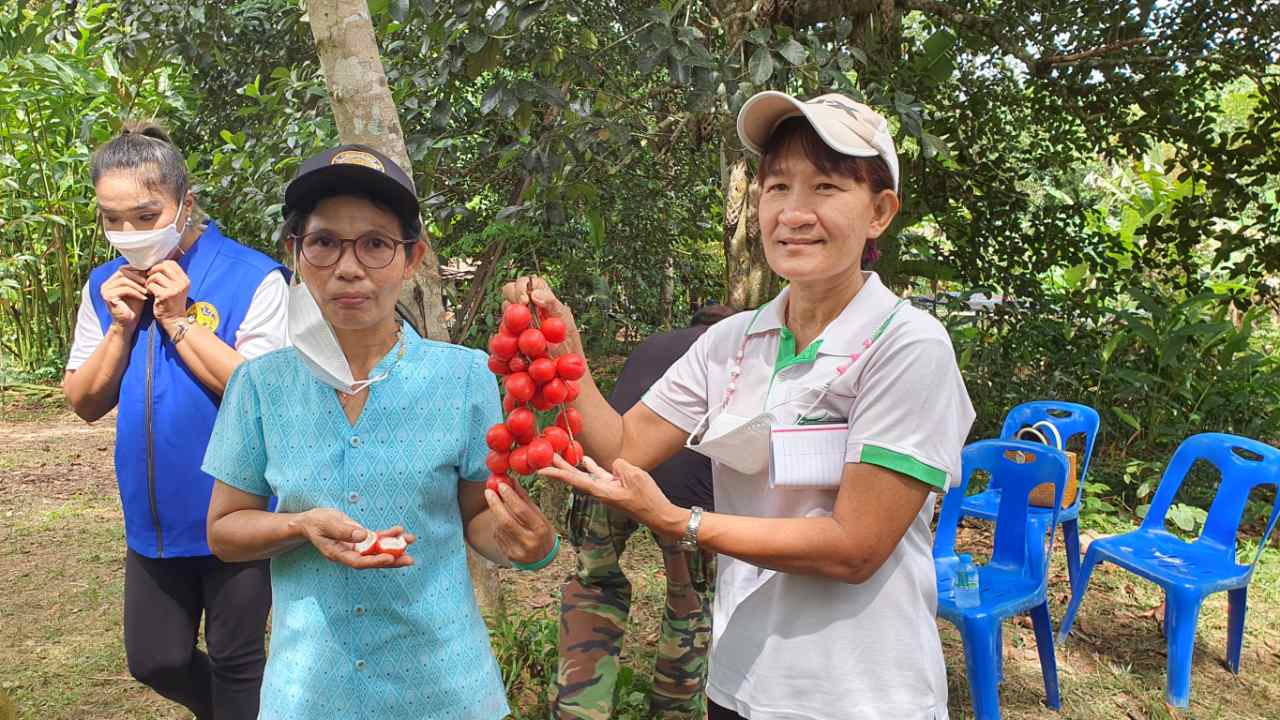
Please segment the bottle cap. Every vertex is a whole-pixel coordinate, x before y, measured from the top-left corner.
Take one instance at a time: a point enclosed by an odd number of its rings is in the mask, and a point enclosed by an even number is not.
[[[973,562],[972,556],[969,554],[962,554],[957,557],[961,563],[972,564]]]

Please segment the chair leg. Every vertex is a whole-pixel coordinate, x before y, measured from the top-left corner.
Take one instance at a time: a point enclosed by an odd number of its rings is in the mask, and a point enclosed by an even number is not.
[[[995,627],[997,651],[995,657],[995,668],[997,684],[1002,684],[1004,677],[1004,652],[1003,654],[1004,643],[1003,622],[998,622]]]
[[[1062,644],[1066,639],[1074,622],[1075,617],[1087,588],[1093,569],[1099,561],[1099,556],[1092,544],[1086,555],[1082,567],[1078,587],[1073,588],[1071,601],[1060,623],[1057,641]]]
[[[1062,524],[1066,554],[1066,561],[1070,585],[1073,593],[1075,592],[1079,579],[1081,568],[1079,527],[1077,519],[1063,521]]]
[[[1030,613],[1034,628],[1046,695],[1046,705],[1052,709],[1057,710],[1061,707],[1052,624],[1047,601],[1032,609]]]
[[[964,618],[961,624],[967,675],[969,683],[975,720],[1000,720],[1000,712],[998,672],[1002,654],[1002,647],[999,643],[1000,635],[1000,619],[988,617],[979,618]]]
[[[1247,586],[1228,591],[1229,618],[1228,627],[1227,658],[1227,666],[1234,673],[1239,673],[1245,621],[1247,606]]]
[[[1166,599],[1169,624],[1166,630],[1168,663],[1167,671],[1166,698],[1170,705],[1181,708],[1188,708],[1196,628],[1202,597],[1198,593],[1183,591],[1179,589],[1166,589]]]

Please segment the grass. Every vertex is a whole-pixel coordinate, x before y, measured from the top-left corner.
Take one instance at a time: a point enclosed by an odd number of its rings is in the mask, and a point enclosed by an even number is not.
[[[124,664],[121,625],[123,530],[111,465],[112,419],[88,427],[65,411],[45,406],[9,407],[0,421],[0,643],[5,662],[0,689],[16,706],[18,718],[33,720],[183,718],[179,709],[130,679]],[[1224,668],[1226,625],[1225,594],[1208,599],[1200,617],[1190,709],[1172,712],[1163,704],[1165,646],[1157,623],[1160,592],[1147,582],[1105,564],[1096,572],[1072,638],[1058,652],[1064,718],[1086,720],[1122,718],[1240,718],[1246,720],[1280,717],[1280,551],[1267,549],[1253,583],[1240,676]],[[554,674],[559,582],[574,566],[570,550],[547,571],[531,575],[504,570],[508,615],[491,626],[495,650],[512,678],[510,698],[520,718],[546,719],[546,689]],[[635,587],[616,717],[624,720],[643,718],[664,590],[660,554],[646,533],[640,532],[623,560]],[[1002,692],[1004,717],[1014,719],[1055,717],[1046,707],[1030,624],[1014,623],[1005,626],[1006,671]],[[954,628],[944,622],[938,625],[947,659],[951,715],[958,720],[971,717],[961,644]],[[1050,601],[1055,619],[1065,610],[1067,585],[1058,538]],[[959,544],[977,549],[987,541],[983,527],[962,528]],[[0,697],[0,720],[6,720],[4,700]]]

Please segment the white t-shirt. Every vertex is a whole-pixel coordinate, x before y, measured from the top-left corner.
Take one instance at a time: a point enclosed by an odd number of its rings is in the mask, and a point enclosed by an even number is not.
[[[960,480],[962,448],[975,415],[945,329],[931,315],[903,303],[872,273],[865,273],[865,286],[805,352],[795,355],[793,338],[782,322],[788,289],[758,311],[741,313],[711,327],[642,399],[648,408],[689,433],[708,412],[719,412],[736,355],[743,348],[742,372],[726,412],[747,418],[769,409],[781,423],[792,423],[818,396],[812,389],[836,377],[827,395],[805,415],[810,421],[849,422],[846,462],[869,462],[912,476],[941,492]],[[930,527],[936,496],[931,494],[896,548],[872,578],[858,585],[772,571],[721,554],[719,560],[707,695],[717,703],[752,720],[903,720],[947,718],[946,672],[936,624],[936,592]],[[837,490],[769,488],[768,471],[748,476],[719,463],[713,463],[716,512],[753,517],[816,517],[831,515]],[[894,317],[876,342],[866,345],[891,312]],[[861,356],[842,376],[835,373],[854,353]]]
[[[288,344],[287,312],[288,308],[288,285],[282,273],[273,271],[266,276],[255,291],[244,319],[237,330],[235,348],[245,359],[251,359]],[[86,362],[105,337],[92,303],[90,286],[86,281],[78,311],[73,343],[66,365],[68,371],[77,370]]]

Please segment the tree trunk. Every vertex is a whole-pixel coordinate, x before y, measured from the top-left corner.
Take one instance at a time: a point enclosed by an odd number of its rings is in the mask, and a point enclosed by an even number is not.
[[[366,144],[382,152],[413,174],[397,112],[389,91],[366,0],[308,0],[307,11],[330,97],[336,125],[342,142]],[[424,231],[423,242],[428,250],[419,271],[402,289],[400,303],[416,330],[427,338],[448,341],[448,331],[445,323],[438,258]]]
[[[780,283],[767,264],[760,240],[757,211],[753,195],[748,163],[744,152],[737,147],[736,130],[731,140],[722,133],[721,146],[721,162],[725,215],[723,243],[725,256],[727,304],[742,309],[757,307],[771,298]]]
[[[341,142],[366,144],[385,154],[413,175],[397,111],[388,87],[366,0],[308,0],[307,10]],[[449,339],[444,317],[438,259],[425,232],[421,240],[427,249],[421,268],[402,290],[400,302],[414,327],[422,336],[445,341]],[[468,549],[468,563],[477,599],[482,610],[497,614],[503,611],[497,567]]]

